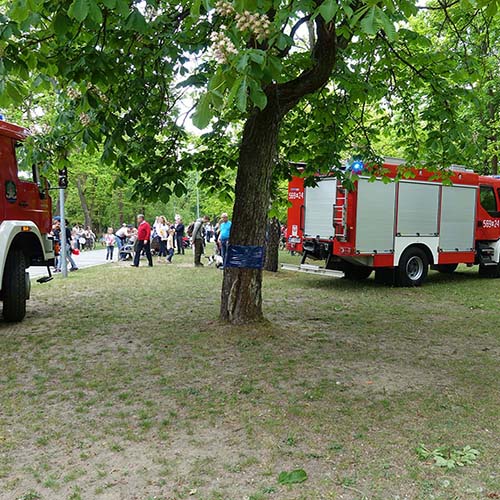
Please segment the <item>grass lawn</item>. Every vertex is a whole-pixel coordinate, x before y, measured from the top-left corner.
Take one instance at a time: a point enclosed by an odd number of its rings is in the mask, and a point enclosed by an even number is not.
[[[250,327],[231,327],[217,322],[222,273],[212,268],[192,269],[190,254],[169,265],[136,268],[118,264],[83,270],[43,285],[34,284],[27,318],[21,325],[0,325],[0,499],[139,499],[268,500],[295,499],[500,499],[500,280],[480,280],[475,269],[460,268],[452,277],[433,273],[421,289],[397,289],[374,284],[373,278],[363,283],[287,272],[265,275],[265,309],[268,323]],[[418,456],[416,449],[422,443],[431,451],[441,446],[476,448],[481,453],[472,464],[448,470]],[[279,484],[279,473],[303,468],[308,479],[299,484]]]

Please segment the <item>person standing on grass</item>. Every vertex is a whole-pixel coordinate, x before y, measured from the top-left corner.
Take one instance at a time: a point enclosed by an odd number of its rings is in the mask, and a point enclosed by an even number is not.
[[[191,243],[194,249],[194,263],[195,267],[202,267],[203,265],[201,262],[201,257],[204,251],[204,225],[210,221],[209,217],[205,215],[205,216],[196,220],[191,237]]]
[[[181,217],[177,214],[175,217],[175,245],[177,248],[177,254],[182,254],[183,256],[185,252],[184,247],[183,239],[185,230],[185,226],[184,225]]]
[[[175,238],[176,232],[175,228],[172,224],[168,230],[168,235],[166,243],[167,253],[167,261],[170,265],[172,263],[172,259],[174,254],[175,242]]]
[[[104,236],[104,241],[106,245],[107,252],[106,253],[106,260],[108,260],[112,261],[113,259],[114,248],[116,240],[116,238],[113,232],[113,227],[108,227],[107,232]]]
[[[156,231],[158,235],[159,239],[159,244],[158,263],[162,263],[162,257],[165,259],[167,256],[167,244],[169,227],[167,224],[166,218],[164,216],[160,216],[156,224]]]
[[[147,258],[149,267],[153,267],[153,263],[152,259],[150,242],[151,234],[151,227],[148,222],[146,222],[143,214],[139,214],[137,217],[138,228],[137,231],[137,245],[134,257],[134,262],[131,266],[139,267],[141,253],[144,250]]]
[[[219,240],[221,255],[223,263],[222,268],[224,268],[226,264],[227,253],[232,223],[229,218],[227,213],[221,213],[221,220],[219,226]]]

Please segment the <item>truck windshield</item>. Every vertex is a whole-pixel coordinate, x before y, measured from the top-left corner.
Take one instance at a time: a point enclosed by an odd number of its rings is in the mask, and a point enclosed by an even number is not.
[[[482,185],[480,188],[480,202],[482,207],[491,215],[498,218],[497,204],[495,194],[493,187],[489,186]]]

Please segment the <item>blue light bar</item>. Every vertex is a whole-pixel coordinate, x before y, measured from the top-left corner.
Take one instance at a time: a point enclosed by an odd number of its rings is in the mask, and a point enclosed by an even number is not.
[[[362,160],[355,160],[350,166],[350,170],[355,174],[360,174],[364,169],[364,164]]]

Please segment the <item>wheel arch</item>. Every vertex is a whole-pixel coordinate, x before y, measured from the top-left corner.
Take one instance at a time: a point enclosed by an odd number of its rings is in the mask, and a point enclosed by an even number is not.
[[[0,224],[0,284],[2,279],[8,255],[11,249],[17,249],[22,250],[25,256],[27,267],[36,262],[45,260],[42,238],[37,227],[33,222],[27,221],[5,221]]]
[[[414,248],[418,248],[420,249],[425,253],[428,260],[429,265],[435,265],[433,253],[431,249],[427,244],[420,242],[417,243],[412,243],[407,246],[403,251],[400,256],[399,260],[397,264],[399,266],[403,255],[410,249]]]

